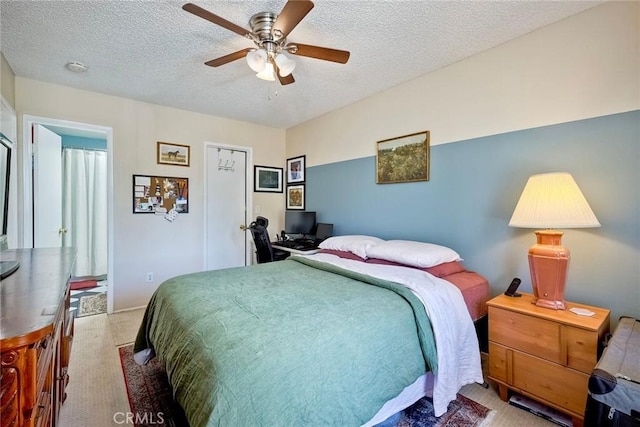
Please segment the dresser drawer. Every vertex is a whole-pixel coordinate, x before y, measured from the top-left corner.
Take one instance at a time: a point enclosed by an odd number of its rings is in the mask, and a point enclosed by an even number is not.
[[[511,373],[508,369],[510,365],[508,361],[509,349],[500,345],[490,342],[489,343],[489,376],[494,380],[510,384],[512,380]]]
[[[566,340],[567,344],[567,366],[590,375],[597,362],[599,351],[599,337],[597,332],[571,327],[565,327]]]
[[[560,325],[555,322],[495,307],[489,307],[489,340],[502,345],[558,363],[565,363],[561,349]]]
[[[589,375],[572,369],[567,368],[521,352],[513,351],[513,377],[512,386],[553,404],[579,415],[583,416],[586,405]]]

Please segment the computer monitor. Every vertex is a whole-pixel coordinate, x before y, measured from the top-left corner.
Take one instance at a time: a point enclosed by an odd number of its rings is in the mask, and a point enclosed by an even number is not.
[[[332,237],[333,229],[333,224],[323,223],[318,223],[316,228],[315,235],[315,241],[320,242],[330,237]]]
[[[285,211],[285,232],[288,234],[294,234],[311,235],[315,227],[316,212],[300,211]]]

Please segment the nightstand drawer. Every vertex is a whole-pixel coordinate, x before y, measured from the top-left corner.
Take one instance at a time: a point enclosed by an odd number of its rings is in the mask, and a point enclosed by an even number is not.
[[[560,325],[555,322],[499,308],[489,307],[489,340],[502,345],[558,363],[565,363],[562,356],[560,334]]]
[[[591,331],[570,327],[565,328],[567,347],[567,366],[590,375],[598,360],[599,350],[599,338],[598,334]]]
[[[513,387],[539,397],[576,414],[583,414],[586,406],[589,376],[581,372],[558,365],[514,350],[513,355]]]
[[[489,341],[489,376],[496,381],[501,381],[510,385],[512,378],[509,369],[510,364],[508,361],[509,354],[512,350]]]

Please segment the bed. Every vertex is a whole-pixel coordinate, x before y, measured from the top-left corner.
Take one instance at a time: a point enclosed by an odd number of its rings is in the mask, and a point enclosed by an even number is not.
[[[375,425],[432,392],[435,414],[441,416],[462,385],[483,381],[478,346],[471,311],[483,305],[474,299],[469,308],[459,288],[452,283],[458,281],[478,293],[471,277],[486,283],[482,276],[454,268],[456,272],[437,277],[421,268],[402,266],[392,259],[363,256],[358,260],[336,254],[334,249],[328,248],[323,253],[307,256],[294,256],[284,261],[239,268],[196,273],[177,277],[164,282],[151,298],[134,345],[136,361],[142,364],[156,356],[164,365],[176,400],[184,410],[190,426],[285,425]],[[444,279],[457,274],[451,282]]]

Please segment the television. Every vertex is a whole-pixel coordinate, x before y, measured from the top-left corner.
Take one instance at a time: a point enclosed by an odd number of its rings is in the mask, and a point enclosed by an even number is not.
[[[0,228],[0,251],[5,251],[8,247],[7,238],[7,234],[9,207],[9,194],[11,170],[11,159],[13,144],[0,132]],[[18,269],[19,265],[19,261],[2,259],[0,262],[0,279],[4,279]]]
[[[288,234],[292,234],[311,235],[314,231],[316,220],[316,212],[302,211],[285,211],[285,232]]]

